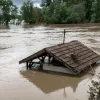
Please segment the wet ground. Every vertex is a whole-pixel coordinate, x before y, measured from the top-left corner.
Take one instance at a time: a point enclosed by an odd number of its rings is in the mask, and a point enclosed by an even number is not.
[[[94,69],[95,71],[95,75],[93,76],[90,74],[86,74],[79,77],[73,77],[65,75],[56,74],[50,73],[46,73],[34,71],[27,71],[25,67],[25,64],[19,65],[19,61],[24,58],[32,54],[45,47],[54,45],[60,43],[62,43],[63,39],[63,30],[66,29],[66,42],[68,42],[72,40],[78,40],[80,41],[92,49],[99,54],[100,54],[100,28],[99,24],[84,24],[80,25],[55,25],[51,26],[51,25],[47,26],[39,25],[40,26],[35,26],[32,28],[23,28],[20,26],[10,26],[10,29],[0,29],[0,100],[88,100],[88,94],[87,92],[92,79],[95,79],[97,74],[100,72],[100,64]]]

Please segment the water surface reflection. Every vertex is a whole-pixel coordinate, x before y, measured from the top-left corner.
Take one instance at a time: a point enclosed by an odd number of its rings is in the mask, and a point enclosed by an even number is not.
[[[71,87],[73,90],[75,92],[78,85],[83,79],[82,77],[74,77],[63,75],[58,74],[60,75],[52,75],[55,73],[49,74],[41,72],[29,71],[23,71],[25,72],[21,72],[24,77],[28,79],[28,80],[34,84],[39,88],[45,93],[47,94],[58,90],[61,89],[63,89],[67,87]]]

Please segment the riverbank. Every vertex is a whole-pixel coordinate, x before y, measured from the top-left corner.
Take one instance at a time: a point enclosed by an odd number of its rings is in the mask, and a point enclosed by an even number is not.
[[[100,26],[100,23],[84,23],[70,24],[51,24],[41,23],[38,23],[34,24],[25,24],[20,26],[23,26],[23,28],[32,28],[38,26],[53,27],[51,28],[56,27],[54,28],[59,27],[59,28],[70,27],[84,27],[82,28],[87,27],[85,28],[90,27],[91,27],[95,26],[95,29],[97,25],[98,26]],[[9,27],[2,25],[0,25],[0,29],[5,29],[9,28]],[[18,26],[20,25],[16,25],[14,26]],[[9,26],[10,26],[10,25],[9,24]]]
[[[44,26],[48,26],[57,27],[87,27],[96,26],[100,26],[100,23],[78,23],[76,24],[44,24]]]
[[[36,23],[38,24],[34,24],[28,25],[30,24],[24,24],[23,27],[26,28],[31,28],[35,26],[43,26],[48,27],[46,26],[51,27],[61,27],[59,28],[64,27],[87,27],[96,26],[100,26],[100,23],[84,23],[70,24],[52,24],[40,23]]]
[[[0,24],[0,29],[9,29],[9,26],[1,25]]]

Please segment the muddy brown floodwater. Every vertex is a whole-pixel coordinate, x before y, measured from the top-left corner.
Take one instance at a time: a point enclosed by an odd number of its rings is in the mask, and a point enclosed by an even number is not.
[[[25,68],[25,64],[19,65],[19,61],[25,57],[30,56],[28,55],[32,54],[45,47],[54,45],[60,43],[62,43],[63,39],[63,29],[66,29],[66,42],[68,42],[72,40],[78,40],[80,41],[92,49],[99,54],[100,54],[100,25],[98,24],[81,24],[79,25],[64,25],[42,26],[44,25],[35,26],[32,28],[23,28],[20,26],[10,26],[10,29],[0,29],[0,100],[88,100],[88,95],[87,90],[88,92],[89,86],[87,85],[91,85],[91,79],[95,79],[97,74],[100,72],[100,64],[94,69],[95,71],[95,75],[93,76],[90,74],[86,74],[79,77],[73,77],[65,75],[55,74],[51,73],[47,73],[32,71],[27,71]]]

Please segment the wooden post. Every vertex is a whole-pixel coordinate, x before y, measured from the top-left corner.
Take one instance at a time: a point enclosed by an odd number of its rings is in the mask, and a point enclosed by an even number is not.
[[[64,34],[63,41],[63,45],[65,42],[65,36],[66,30],[64,28]]]
[[[46,56],[42,56],[42,61],[44,64],[45,57]]]
[[[40,66],[41,70],[43,70],[43,63],[41,61]]]
[[[31,71],[32,67],[32,64],[33,66],[34,62],[32,62],[32,59],[29,63],[28,67]]]
[[[42,58],[39,57],[38,59],[42,62],[44,62],[45,56],[40,57]]]
[[[28,62],[26,62],[27,71],[29,69]]]
[[[48,56],[48,61],[50,65],[51,61],[51,59],[50,61],[51,57],[52,56]]]

